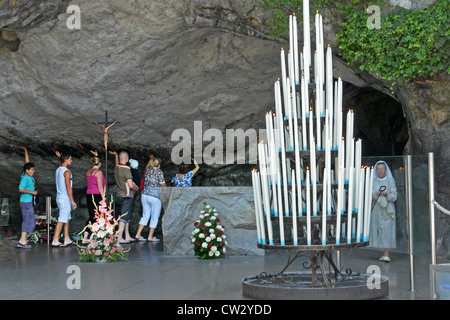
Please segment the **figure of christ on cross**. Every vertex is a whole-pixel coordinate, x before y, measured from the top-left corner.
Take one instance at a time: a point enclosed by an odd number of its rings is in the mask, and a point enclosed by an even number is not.
[[[112,127],[117,121],[116,119],[113,123],[106,127],[105,125],[100,125],[96,122],[94,123],[98,126],[103,130],[104,134],[104,140],[105,150],[107,150],[108,140],[108,129]]]

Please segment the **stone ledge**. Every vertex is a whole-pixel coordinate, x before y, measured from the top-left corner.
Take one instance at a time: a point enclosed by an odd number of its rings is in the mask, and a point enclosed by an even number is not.
[[[160,198],[165,212],[162,218],[162,230],[164,238],[164,252],[167,254],[189,255],[194,254],[193,247],[191,243],[192,232],[194,229],[193,223],[197,220],[203,207],[204,202],[217,209],[221,223],[224,225],[228,243],[227,250],[227,255],[264,255],[265,251],[261,249],[257,248],[257,235],[253,201],[254,201],[252,187],[168,187],[166,188],[160,188]]]

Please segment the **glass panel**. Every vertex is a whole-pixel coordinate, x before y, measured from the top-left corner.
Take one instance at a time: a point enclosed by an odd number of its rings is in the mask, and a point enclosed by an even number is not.
[[[421,155],[417,156],[412,156],[412,213],[413,235],[413,254],[417,256],[421,256],[426,258],[430,257],[430,226],[429,215],[428,192],[428,160],[426,155]],[[395,204],[396,215],[395,219],[396,223],[396,248],[388,251],[404,253],[409,253],[408,244],[408,239],[409,233],[408,228],[406,184],[406,174],[405,170],[407,158],[406,156],[384,156],[382,157],[362,157],[362,164],[373,166],[378,161],[382,160],[387,163],[391,171],[395,181],[397,189],[397,199],[394,204]]]
[[[406,157],[400,156],[384,156],[380,157],[362,157],[362,165],[374,166],[379,161],[385,161],[387,164],[394,178],[397,190],[397,199],[394,203],[395,207],[396,243],[396,247],[388,249],[388,251],[406,253],[408,253],[408,226],[406,200],[406,192],[405,167]]]
[[[422,156],[412,156],[412,197],[413,219],[413,255],[420,256],[426,259],[431,259],[431,253],[430,220],[429,203],[428,172],[428,158],[427,154]]]

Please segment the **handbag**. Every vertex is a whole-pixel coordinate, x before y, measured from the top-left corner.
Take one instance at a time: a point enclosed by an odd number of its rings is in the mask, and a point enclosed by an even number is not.
[[[140,183],[139,191],[142,192],[144,188],[145,176],[145,172],[146,174],[147,169],[146,169]]]

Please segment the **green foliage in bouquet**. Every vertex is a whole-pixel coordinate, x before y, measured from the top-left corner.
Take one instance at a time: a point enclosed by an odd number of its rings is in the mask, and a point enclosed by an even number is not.
[[[201,259],[213,259],[225,256],[227,241],[224,232],[224,226],[220,224],[220,220],[216,209],[206,204],[205,201],[204,208],[200,211],[199,220],[194,222],[195,229],[192,233],[192,237],[191,241],[194,246],[194,254]]]

